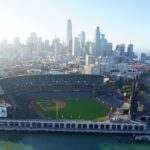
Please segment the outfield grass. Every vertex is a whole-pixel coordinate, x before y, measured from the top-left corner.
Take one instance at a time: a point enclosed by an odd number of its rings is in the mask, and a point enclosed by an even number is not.
[[[47,117],[54,119],[72,119],[89,120],[103,120],[107,115],[109,111],[109,110],[104,104],[100,103],[95,100],[87,99],[84,100],[82,99],[78,100],[64,100],[65,106],[65,107],[57,111],[57,110],[46,111],[45,112],[43,107],[46,106],[56,103],[55,102],[54,100],[45,101],[36,102],[36,108]]]

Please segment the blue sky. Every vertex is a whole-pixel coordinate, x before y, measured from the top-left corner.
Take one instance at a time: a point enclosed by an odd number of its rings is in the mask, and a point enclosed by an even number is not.
[[[73,28],[73,34],[74,36],[78,35],[81,30],[84,30],[86,33],[86,40],[93,40],[94,36],[94,30],[96,26],[100,26],[101,32],[105,34],[108,40],[114,44],[121,43],[126,43],[124,44],[133,43],[136,49],[146,50],[150,49],[150,0],[0,0],[0,40],[7,38],[11,42],[13,38],[17,36],[21,37],[21,41],[25,42],[25,40],[29,35],[31,31],[37,32],[39,36],[43,37],[43,39],[47,38],[51,40],[55,35],[61,38],[61,39],[65,39],[66,35],[66,22],[68,18],[72,20]]]

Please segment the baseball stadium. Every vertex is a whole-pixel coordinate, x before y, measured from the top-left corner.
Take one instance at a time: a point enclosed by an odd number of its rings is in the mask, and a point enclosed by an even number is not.
[[[32,118],[30,119],[36,118],[54,119],[89,120],[106,120],[108,116],[110,110],[107,105],[96,98],[99,94],[100,95],[103,89],[104,77],[99,75],[32,75],[30,76],[21,76],[6,78],[0,80],[1,92],[0,96],[11,106],[8,110],[8,117],[12,118]]]
[[[146,124],[139,122],[132,121],[128,120],[112,120],[112,114],[113,108],[117,108],[121,104],[117,99],[109,98],[103,95],[103,93],[107,93],[104,82],[104,77],[99,75],[32,75],[28,76],[21,76],[5,78],[0,80],[0,130],[13,131],[30,131],[61,132],[74,132],[97,133],[129,133],[134,134],[136,133],[141,134],[145,133],[150,132],[147,128]]]

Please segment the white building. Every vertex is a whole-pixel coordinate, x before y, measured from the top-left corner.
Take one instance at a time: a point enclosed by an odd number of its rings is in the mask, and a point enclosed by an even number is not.
[[[0,105],[0,117],[7,117],[7,107],[4,105]]]

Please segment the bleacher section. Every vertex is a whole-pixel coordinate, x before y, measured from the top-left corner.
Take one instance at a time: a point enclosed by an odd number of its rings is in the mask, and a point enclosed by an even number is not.
[[[0,79],[0,84],[1,84],[4,90],[7,94],[16,94],[16,96],[19,95],[31,92],[44,91],[42,92],[53,91],[87,91],[92,92],[94,89],[94,91],[98,91],[100,87],[103,83],[103,78],[102,76],[94,75],[37,75],[33,76],[25,76],[13,77],[1,80]]]
[[[110,106],[114,109],[119,108],[123,105],[123,101],[122,101],[116,97],[115,97],[111,95],[108,94],[106,95],[99,96],[100,99],[105,102],[105,104],[109,105]]]

